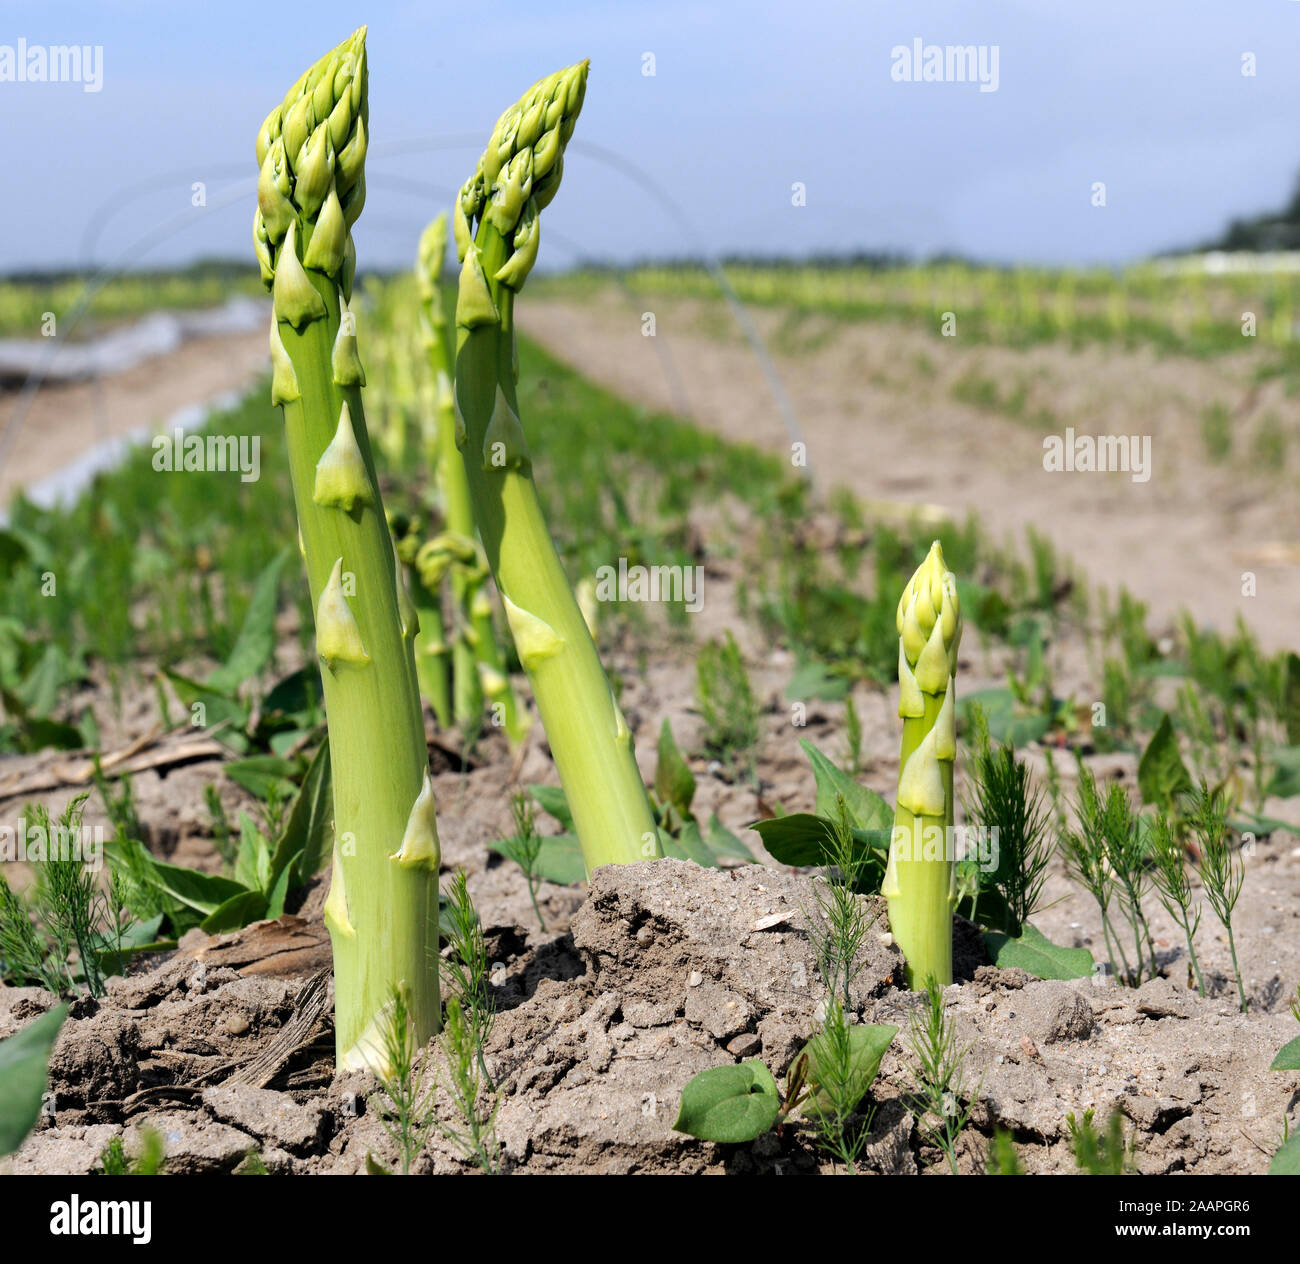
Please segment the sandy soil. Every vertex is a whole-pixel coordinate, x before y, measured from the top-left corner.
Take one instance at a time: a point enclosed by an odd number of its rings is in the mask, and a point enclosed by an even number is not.
[[[44,387],[36,394],[0,475],[0,506],[17,490],[41,479],[100,444],[143,427],[160,427],[178,410],[228,392],[246,390],[266,371],[267,355],[265,333],[214,336],[184,345],[176,351],[93,383]],[[19,394],[0,394],[0,430],[19,406]]]
[[[1029,525],[1046,535],[1098,585],[1126,587],[1148,602],[1156,619],[1167,619],[1186,606],[1200,623],[1229,629],[1241,614],[1270,649],[1293,646],[1300,615],[1300,504],[1284,471],[1256,440],[1260,427],[1277,425],[1294,448],[1300,412],[1281,382],[1253,383],[1251,356],[1199,361],[1095,347],[1076,352],[1053,344],[1022,351],[969,344],[898,326],[857,324],[840,328],[811,319],[791,328],[779,312],[759,309],[752,314],[774,356],[802,427],[814,476],[821,485],[847,484],[863,497],[938,505],[960,516],[974,510],[991,533],[1021,538]],[[729,436],[789,453],[791,441],[755,360],[721,305],[647,298],[635,306],[613,291],[580,302],[532,296],[518,308],[521,327],[555,354],[622,395],[668,411],[684,396],[696,421]],[[1141,484],[1123,473],[1046,472],[1043,435],[1064,435],[1068,425],[1079,435],[1150,435],[1152,477]],[[1217,466],[1205,459],[1201,436],[1202,411],[1217,402],[1229,409],[1235,456]],[[951,392],[976,375],[994,381],[1003,401],[1020,392],[1015,419],[955,398]],[[667,343],[668,357],[642,334],[641,306],[656,313],[657,338]],[[1242,596],[1245,572],[1255,573],[1255,596]]]

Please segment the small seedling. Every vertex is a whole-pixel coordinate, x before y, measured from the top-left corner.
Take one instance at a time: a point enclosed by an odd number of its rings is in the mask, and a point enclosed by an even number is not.
[[[835,1162],[841,1163],[849,1174],[854,1174],[869,1137],[874,1108],[859,1110],[864,1095],[879,1066],[880,1059],[896,1028],[861,1028],[850,1024],[843,1003],[833,995],[826,1005],[826,1017],[822,1030],[807,1047],[805,1076],[810,1090],[803,1108],[804,1117],[811,1122],[821,1148]],[[873,1032],[886,1034],[869,1053],[870,1065],[864,1067],[864,1050],[859,1039]]]
[[[1185,849],[1177,837],[1165,813],[1158,812],[1151,824],[1151,854],[1155,864],[1151,876],[1159,899],[1170,916],[1183,931],[1188,949],[1189,969],[1194,975],[1200,995],[1205,997],[1206,989],[1193,941],[1201,919],[1202,909],[1198,902],[1194,906]]]
[[[863,765],[862,754],[863,732],[860,719],[851,693],[845,700],[845,734],[847,747],[844,771],[849,777],[857,777],[862,770]]]
[[[724,642],[712,641],[701,648],[697,662],[697,704],[704,725],[703,744],[706,752],[752,780],[755,775],[757,747],[759,739],[759,705],[752,689],[740,650],[731,632],[727,631]]]
[[[1136,988],[1145,976],[1146,961],[1150,960],[1154,971],[1154,943],[1140,902],[1150,882],[1143,843],[1129,797],[1120,785],[1112,785],[1103,799],[1091,772],[1081,765],[1077,806],[1078,828],[1064,832],[1061,843],[1067,871],[1091,892],[1099,906],[1106,945],[1112,963],[1121,969],[1122,976]],[[1133,937],[1136,964],[1131,964],[1110,917],[1111,902],[1115,902]]]
[[[515,861],[524,874],[530,901],[542,932],[546,929],[544,918],[538,903],[537,894],[543,878],[536,868],[541,854],[543,839],[536,827],[536,817],[532,799],[526,793],[519,791],[512,796],[511,808],[515,829],[514,837],[498,844],[498,849]]]
[[[150,1128],[144,1127],[139,1132],[141,1147],[139,1152],[133,1159],[126,1154],[122,1136],[112,1138],[100,1156],[95,1175],[156,1175],[162,1173],[165,1157],[163,1140],[159,1133]]]
[[[913,1091],[908,1105],[923,1140],[941,1151],[954,1175],[958,1174],[957,1143],[970,1120],[979,1097],[980,1085],[967,1097],[965,1087],[965,1062],[972,1045],[960,1045],[945,1012],[943,990],[933,978],[927,982],[924,1006],[909,1016],[909,1047],[916,1061],[913,1077]]]
[[[131,948],[143,945],[142,938],[130,943],[136,922],[128,908],[123,883],[110,881],[107,892],[100,889],[95,873],[79,850],[82,815],[87,794],[72,800],[56,823],[42,805],[32,808],[24,824],[24,832],[46,839],[46,856],[37,869],[35,884],[24,896],[14,892],[0,875],[0,977],[14,984],[37,983],[60,996],[83,990],[92,997],[103,996],[106,976],[115,965],[119,973]]]
[[[440,1041],[447,1063],[447,1090],[460,1125],[442,1124],[439,1128],[464,1157],[486,1174],[499,1174],[501,1170],[500,1144],[494,1128],[501,1101],[500,1092],[487,1077],[482,1066],[482,1054],[472,1022],[468,1021],[459,999],[453,998],[447,1002],[444,1028]]]
[[[1221,790],[1212,791],[1203,783],[1195,794],[1189,816],[1189,824],[1197,840],[1201,856],[1201,876],[1206,899],[1227,934],[1241,1010],[1246,1013],[1248,1003],[1238,959],[1232,923],[1232,915],[1244,884],[1245,866],[1243,852],[1233,844],[1226,818],[1226,806]]]
[[[222,860],[224,868],[228,873],[233,867],[235,862],[236,848],[228,815],[221,800],[216,784],[208,783],[204,789],[205,802],[212,825],[213,844]]]
[[[858,895],[864,868],[870,861],[870,853],[856,844],[850,827],[847,807],[842,797],[837,799],[838,815],[832,823],[827,843],[828,863],[823,875],[813,881],[814,908],[806,917],[809,934],[823,979],[832,997],[846,1004],[851,1004],[851,984],[863,965],[858,958],[876,919],[869,903]]]
[[[1012,1134],[1004,1129],[998,1129],[990,1142],[986,1170],[989,1175],[1025,1175],[1025,1169],[1017,1151]]]
[[[418,1065],[422,1051],[417,1039],[415,1025],[402,989],[394,988],[381,1033],[382,1057],[376,1060],[376,1079],[385,1100],[379,1104],[379,1117],[384,1128],[396,1146],[401,1173],[409,1174],[414,1162],[422,1150],[435,1120],[434,1112],[435,1084],[426,1084],[425,1065]]]
[[[470,898],[464,873],[457,872],[445,896],[441,917],[443,934],[449,943],[440,960],[443,985],[460,1003],[462,1017],[470,1029],[479,1052],[481,1068],[486,1077],[486,1067],[482,1063],[482,1052],[490,1035],[495,1016],[490,979],[490,965],[482,924]]]
[[[1001,929],[1014,938],[1019,934],[1040,903],[1055,845],[1050,832],[1051,815],[1042,791],[1033,788],[1028,766],[1017,758],[1011,744],[992,747],[981,711],[975,711],[976,735],[974,800],[970,807],[970,820],[997,843],[997,862],[985,881],[997,897],[995,913],[1000,914]]]
[[[1128,1175],[1132,1169],[1132,1146],[1125,1138],[1121,1112],[1116,1108],[1108,1117],[1103,1131],[1099,1131],[1094,1124],[1094,1109],[1088,1108],[1079,1120],[1072,1111],[1067,1118],[1075,1159],[1081,1174],[1104,1175]]]

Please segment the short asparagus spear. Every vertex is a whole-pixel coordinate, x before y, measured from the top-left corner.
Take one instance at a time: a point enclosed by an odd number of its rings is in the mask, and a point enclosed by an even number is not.
[[[363,375],[349,302],[356,260],[350,231],[364,204],[368,106],[364,27],[310,68],[268,116],[258,136],[259,186],[254,235],[261,273],[273,296],[271,343],[273,403],[282,404],[300,534],[314,608],[332,757],[335,831],[332,878],[325,913],[334,951],[337,1061],[341,1068],[382,1061],[383,1035],[394,989],[400,989],[421,1045],[437,1030],[439,1015],[436,909],[439,846],[412,647],[417,621],[408,595],[397,577],[393,546],[381,503],[362,406]]]
[[[541,214],[560,186],[563,153],[582,104],[588,72],[585,62],[544,78],[502,115],[475,172],[462,189],[455,208],[454,232],[461,269],[456,308],[457,350],[454,393],[458,423],[456,437],[468,479],[474,514],[522,664],[529,675],[545,731],[567,796],[588,871],[607,863],[628,863],[660,854],[656,829],[634,755],[631,734],[609,686],[592,639],[547,530],[533,482],[531,462],[517,403],[514,301],[537,257]]]
[[[955,578],[947,569],[937,540],[906,587],[898,606],[900,705],[903,728],[896,816],[882,894],[886,897],[892,936],[906,959],[908,985],[916,990],[932,978],[942,987],[952,983],[952,924],[955,899],[955,858],[953,854],[955,734],[955,674],[962,623]]]
[[[512,744],[522,740],[529,728],[529,717],[518,706],[496,636],[486,584],[488,569],[478,542],[468,481],[456,442],[457,425],[451,382],[451,346],[440,286],[446,246],[446,216],[444,212],[427,227],[420,240],[415,271],[421,301],[423,334],[436,383],[437,435],[437,477],[447,532],[424,547],[426,566],[437,555],[450,569],[453,600],[458,624],[452,646],[454,721],[468,732],[481,718],[484,699],[499,709],[500,720]]]

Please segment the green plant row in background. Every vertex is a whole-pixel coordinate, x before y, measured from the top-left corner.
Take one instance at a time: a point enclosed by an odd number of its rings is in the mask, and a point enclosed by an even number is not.
[[[1119,272],[984,267],[962,263],[892,266],[792,264],[767,266],[740,262],[726,264],[726,276],[739,298],[750,304],[790,308],[810,315],[921,326],[938,333],[946,313],[954,314],[961,338],[1021,348],[1043,342],[1116,343],[1130,348],[1149,345],[1166,352],[1209,355],[1259,346],[1289,347],[1296,339],[1295,321],[1300,313],[1300,278],[1287,273],[1208,275],[1166,271],[1149,263]],[[717,279],[701,266],[685,264],[678,266],[644,266],[618,272],[623,282],[638,293],[702,299],[720,298]],[[586,293],[606,283],[608,273],[594,270],[546,280],[552,293]],[[1243,316],[1249,312],[1255,317],[1255,338],[1243,337]]]

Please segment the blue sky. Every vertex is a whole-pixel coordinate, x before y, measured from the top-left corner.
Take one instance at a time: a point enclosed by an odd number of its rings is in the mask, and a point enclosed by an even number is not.
[[[1288,196],[1300,164],[1300,2],[1296,0],[983,0],[961,3],[830,0],[703,2],[357,3],[176,5],[143,0],[0,4],[0,44],[102,44],[104,87],[0,82],[5,197],[0,198],[0,271],[84,263],[88,229],[99,222],[96,261],[114,258],[144,237],[154,245],[138,261],[171,264],[203,255],[250,256],[254,135],[265,114],[309,62],[364,20],[370,27],[372,145],[367,208],[356,233],[362,266],[408,263],[421,227],[468,172],[498,113],[542,74],[587,55],[593,66],[578,138],[627,157],[683,209],[695,238],[637,186],[584,151],[570,154],[562,193],[546,214],[542,263],[682,255],[697,241],[713,251],[797,255],[858,250],[949,251],[1013,262],[1117,262],[1215,234],[1230,216],[1276,207]],[[891,49],[920,37],[926,44],[998,46],[999,90],[985,94],[969,83],[905,83],[891,79]],[[206,182],[210,210],[191,210],[192,182]],[[1093,181],[1106,182],[1106,208],[1089,204]],[[805,184],[807,205],[791,206],[793,183]],[[1242,75],[1242,54],[1255,54],[1256,75]],[[655,76],[642,75],[644,53],[654,53]]]

